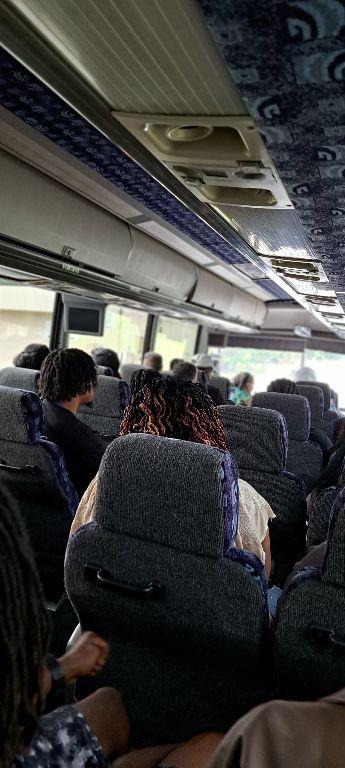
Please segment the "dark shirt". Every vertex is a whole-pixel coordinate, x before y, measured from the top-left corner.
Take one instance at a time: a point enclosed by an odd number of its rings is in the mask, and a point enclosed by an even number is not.
[[[317,480],[316,487],[318,493],[327,488],[337,485],[342,468],[345,456],[345,440],[331,456],[327,466],[323,470]]]
[[[43,420],[42,433],[49,440],[57,444],[64,455],[67,469],[70,479],[74,485],[80,499],[83,494],[98,471],[100,463],[108,443],[89,427],[79,420],[68,410],[47,400],[43,400]]]
[[[220,405],[224,405],[226,404],[224,399],[220,391],[217,387],[208,384],[207,389],[207,394],[209,395],[213,402],[216,406]]]
[[[323,454],[324,462],[328,460],[329,455],[332,448],[332,443],[330,439],[326,433],[323,429],[318,427],[314,428],[312,427],[310,431],[309,440],[310,441],[318,444],[321,449]]]

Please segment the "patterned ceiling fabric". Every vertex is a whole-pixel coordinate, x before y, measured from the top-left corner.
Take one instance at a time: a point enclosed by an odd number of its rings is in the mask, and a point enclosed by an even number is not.
[[[332,286],[335,290],[344,289],[345,169],[345,0],[213,0],[198,0],[209,29],[250,112],[265,141],[268,150],[276,165],[282,180],[298,212],[316,256],[321,259]]]
[[[90,124],[51,91],[4,50],[0,48],[0,104],[78,159],[167,221],[217,257],[230,264],[248,262],[243,257],[159,184],[108,140]]]

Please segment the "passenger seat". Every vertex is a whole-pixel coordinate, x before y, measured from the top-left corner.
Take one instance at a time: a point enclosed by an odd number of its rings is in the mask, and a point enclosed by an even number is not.
[[[113,372],[111,368],[105,366],[101,366],[97,365],[96,368],[97,371],[97,375],[109,376],[113,377]]]
[[[130,388],[131,385],[131,381],[133,373],[137,371],[142,369],[143,367],[142,365],[130,364],[124,364],[120,366],[119,372],[123,380],[127,383]]]
[[[103,685],[117,686],[121,691],[132,725],[132,736],[136,744],[179,742],[205,731],[225,732],[237,718],[268,696],[266,584],[262,563],[249,553],[231,549],[237,526],[237,468],[230,455],[208,446],[143,434],[131,434],[114,441],[103,458],[100,468],[94,521],[77,531],[70,539],[66,557],[65,578],[67,592],[80,618],[82,630],[92,630],[107,638],[110,645],[110,661],[95,681],[86,681],[82,694]]]
[[[108,376],[99,375],[97,378],[97,386],[94,392],[94,398],[91,404],[79,406],[77,415],[78,419],[97,432],[102,436],[111,440],[117,437],[123,416],[124,411],[128,403],[130,393],[128,385],[125,381]]]
[[[226,403],[230,399],[231,389],[231,383],[228,378],[221,376],[215,375],[210,378],[210,384],[215,387],[220,391],[223,398]]]
[[[288,443],[287,470],[304,482],[308,493],[314,486],[323,466],[323,456],[320,447],[314,443],[309,443],[310,423],[310,407],[307,399],[300,395],[265,392],[255,394],[252,401],[252,405],[277,411],[284,416],[288,430]]]
[[[345,562],[344,551],[345,529],[345,489],[343,488],[335,501],[333,506],[326,553],[321,569],[309,567],[297,573],[290,583],[280,605],[275,636],[275,649],[274,654],[278,697],[286,699],[314,700],[331,694],[345,686]]]
[[[35,370],[16,367],[14,366],[10,366],[0,370],[0,386],[4,386],[29,391],[37,393],[37,384],[40,372]]]
[[[36,394],[7,387],[0,386],[0,476],[3,487],[7,488],[17,501],[26,524],[29,531],[46,597],[53,600],[58,599],[63,589],[63,566],[65,550],[70,528],[78,503],[77,495],[67,473],[63,455],[56,445],[41,437],[42,411],[40,400]]]
[[[331,424],[324,419],[325,411],[324,389],[314,383],[304,382],[298,382],[297,385],[299,393],[307,398],[309,402],[311,411],[311,424],[314,429],[322,429],[330,439],[332,436],[332,431]],[[330,404],[330,392],[328,397],[326,403]],[[336,414],[334,418],[338,418]]]
[[[237,461],[240,477],[249,483],[267,500],[276,516],[270,523],[270,534],[273,565],[273,574],[276,584],[282,584],[296,562],[305,552],[306,526],[306,490],[304,485],[298,478],[286,471],[288,439],[286,423],[284,417],[275,411],[254,407],[246,408],[239,406],[219,406],[219,412],[225,432],[229,449]]]

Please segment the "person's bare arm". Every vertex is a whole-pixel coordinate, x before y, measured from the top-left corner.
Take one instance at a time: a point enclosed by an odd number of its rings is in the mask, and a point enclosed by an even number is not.
[[[95,676],[103,667],[106,662],[109,651],[109,647],[106,641],[93,632],[85,632],[68,652],[58,659],[64,680],[67,685],[77,678],[83,676]],[[41,689],[41,693],[43,697],[47,696],[52,686],[51,674],[47,668],[44,668],[42,674]]]

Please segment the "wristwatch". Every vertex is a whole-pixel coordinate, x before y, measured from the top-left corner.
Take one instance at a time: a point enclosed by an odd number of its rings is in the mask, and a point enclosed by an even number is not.
[[[52,685],[52,692],[55,696],[65,692],[65,683],[60,664],[56,658],[53,654],[47,654],[45,658],[45,666],[49,671],[51,675]]]

